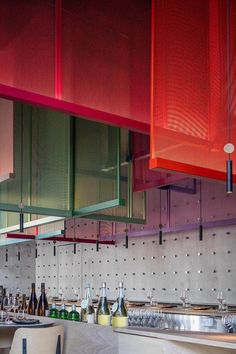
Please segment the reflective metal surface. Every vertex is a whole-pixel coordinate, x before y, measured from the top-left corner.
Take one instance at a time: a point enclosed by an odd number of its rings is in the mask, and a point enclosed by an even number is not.
[[[128,311],[129,319],[129,326],[133,326],[155,328],[167,330],[194,331],[207,332],[211,332],[224,333],[228,331],[225,325],[223,324],[221,316],[217,317],[216,316],[175,314],[169,313],[163,313],[159,311],[145,310],[139,310],[131,309]]]

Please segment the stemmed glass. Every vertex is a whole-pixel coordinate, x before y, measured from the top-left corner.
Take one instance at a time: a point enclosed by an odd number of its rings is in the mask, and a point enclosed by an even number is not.
[[[17,312],[20,306],[20,304],[18,296],[14,296],[12,302],[12,308],[14,312]]]
[[[77,301],[81,300],[80,299],[79,292],[77,288],[74,289],[74,294]]]
[[[99,302],[100,293],[100,289],[97,289],[95,293],[96,299],[97,297],[97,302]]]
[[[223,309],[223,303],[225,299],[224,293],[221,291],[219,291],[217,295],[217,300],[219,303],[218,307],[220,311],[221,310]]]
[[[182,302],[182,306],[185,307],[186,307],[187,297],[186,291],[181,291],[180,294],[180,299]]]
[[[233,333],[234,324],[235,324],[233,320],[233,316],[231,315],[225,315],[227,316],[222,316],[222,323],[224,326],[228,334],[229,333]]]
[[[3,303],[3,308],[6,312],[10,312],[12,309],[13,305],[13,301],[12,296],[6,296],[5,298],[4,296]]]
[[[152,290],[148,290],[147,295],[147,297],[150,302],[150,306],[152,306],[152,300],[154,295]]]
[[[63,299],[63,292],[62,288],[59,288],[59,292],[58,292],[60,300],[62,301]]]

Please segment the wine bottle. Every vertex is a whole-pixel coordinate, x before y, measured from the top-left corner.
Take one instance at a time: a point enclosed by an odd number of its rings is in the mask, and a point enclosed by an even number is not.
[[[22,301],[20,306],[20,310],[26,312],[27,312],[27,307],[26,294],[23,294],[22,297]]]
[[[73,304],[71,310],[71,311],[68,315],[68,319],[74,321],[80,321],[80,316],[78,311],[77,313],[76,306],[77,305]]]
[[[127,311],[125,306],[124,295],[124,291],[123,282],[120,282],[119,284],[118,297],[117,301],[114,305],[113,311],[114,311],[112,318],[112,326],[115,327],[127,327],[128,325],[128,318]]]
[[[107,297],[106,284],[104,281],[102,284],[101,291],[101,293],[97,311],[97,323],[101,325],[109,326],[110,324],[110,311],[108,305]]]
[[[38,302],[37,313],[38,316],[47,316],[48,314],[48,304],[45,291],[45,283],[41,283],[41,294]]]
[[[3,291],[1,305],[1,310],[4,310],[4,300],[6,296],[6,288],[3,288]]]
[[[3,292],[4,290],[2,284],[0,287],[0,308],[2,311],[2,305],[4,296]]]
[[[56,305],[57,304],[53,303],[50,310],[49,315],[50,318],[58,318],[59,316],[58,309],[57,311]]]
[[[29,302],[28,307],[28,314],[33,315],[37,314],[36,313],[37,307],[38,302],[37,299],[35,292],[35,283],[32,283],[31,288],[31,293]]]
[[[69,319],[68,318],[68,312],[65,307],[65,304],[62,304],[61,306],[61,310],[59,312],[59,318],[65,320]]]
[[[81,303],[81,318],[82,322],[86,322],[92,324],[96,323],[95,322],[95,314],[94,307],[92,302],[92,298],[90,284],[87,284],[85,290],[85,298]]]

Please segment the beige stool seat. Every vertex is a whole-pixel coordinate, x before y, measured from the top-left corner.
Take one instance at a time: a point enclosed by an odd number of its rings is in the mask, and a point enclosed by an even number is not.
[[[64,326],[52,326],[54,327],[40,328],[21,328],[16,330],[13,340],[10,352],[9,354],[63,354],[64,330]]]

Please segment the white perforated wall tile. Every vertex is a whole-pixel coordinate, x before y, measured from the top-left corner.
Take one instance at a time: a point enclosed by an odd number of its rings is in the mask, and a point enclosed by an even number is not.
[[[75,299],[75,291],[81,295],[82,284],[81,283],[81,273],[82,275],[81,268],[82,267],[81,260],[81,246],[76,244],[76,254],[74,254],[74,247],[73,243],[68,245],[58,245],[58,253],[59,277],[58,282],[59,280],[58,286],[62,289],[64,297],[68,299]]]
[[[15,245],[11,245],[0,248],[0,284],[7,288],[9,292],[14,293],[19,289],[24,293],[28,294],[31,287],[31,283],[35,281],[35,262],[34,255],[35,253],[34,242],[28,242]]]
[[[40,285],[42,282],[46,283],[48,293],[52,296],[58,295],[58,255],[54,256],[53,248],[54,246],[53,242],[49,241],[41,241],[37,243],[37,258],[35,259],[36,281],[36,288],[39,293],[40,289]]]
[[[124,241],[120,240],[115,246],[107,245],[100,245],[100,249],[97,253],[95,245],[85,244],[77,245],[77,254],[73,254],[73,245],[57,245],[57,256],[53,257],[53,243],[40,242],[39,250],[40,256],[37,260],[36,274],[38,281],[46,280],[49,295],[58,295],[58,287],[63,288],[63,293],[66,298],[74,298],[74,289],[78,288],[80,294],[86,282],[90,282],[95,294],[103,280],[107,282],[109,297],[114,299],[117,295],[116,289],[120,279],[124,281],[127,298],[131,300],[146,300],[147,289],[153,289],[157,300],[162,302],[178,301],[178,291],[189,288],[189,298],[192,303],[216,303],[217,291],[222,290],[227,293],[227,303],[236,304],[236,241],[236,226],[226,227],[204,230],[204,240],[200,243],[197,231],[175,233],[164,235],[163,245],[159,246],[158,236],[130,238],[128,250],[124,246]],[[50,270],[55,278],[59,273],[57,292],[52,286],[52,280],[56,284],[56,278],[47,279]],[[53,263],[57,266],[52,267]],[[45,253],[47,249],[47,257]]]

